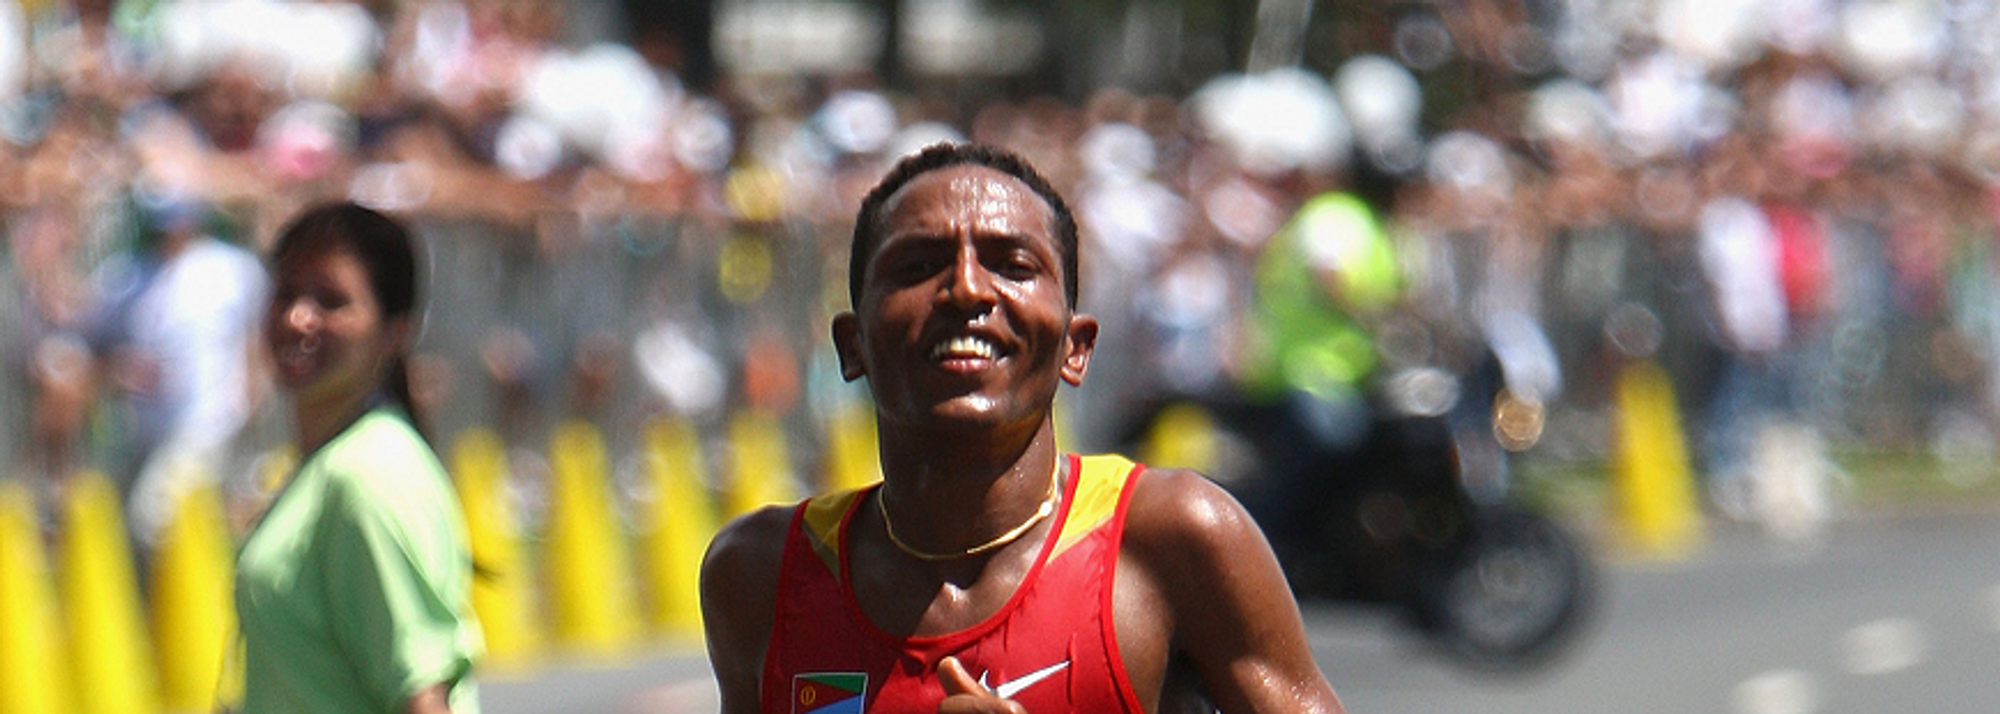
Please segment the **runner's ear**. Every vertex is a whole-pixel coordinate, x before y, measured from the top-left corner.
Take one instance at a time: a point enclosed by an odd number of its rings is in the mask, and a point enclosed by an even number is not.
[[[1063,380],[1072,386],[1080,386],[1084,378],[1099,330],[1099,323],[1095,318],[1088,315],[1076,314],[1071,316],[1069,326],[1064,345],[1062,376]]]
[[[860,338],[860,328],[858,318],[853,312],[842,312],[833,318],[831,332],[843,379],[852,382],[867,375],[861,359]]]

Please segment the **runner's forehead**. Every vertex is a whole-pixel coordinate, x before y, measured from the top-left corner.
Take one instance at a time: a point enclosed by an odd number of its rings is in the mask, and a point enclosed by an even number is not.
[[[884,206],[882,242],[886,243],[904,235],[939,235],[950,231],[969,230],[975,233],[1031,236],[1040,236],[1053,244],[1053,214],[1046,202],[1022,181],[1001,171],[978,165],[959,165],[928,172],[913,179],[891,196]]]

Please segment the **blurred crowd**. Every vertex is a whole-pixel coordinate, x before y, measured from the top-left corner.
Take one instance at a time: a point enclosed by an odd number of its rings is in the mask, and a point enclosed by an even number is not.
[[[884,87],[864,72],[814,77],[728,74],[699,92],[679,80],[671,47],[574,42],[558,0],[387,0],[369,3],[0,0],[0,366],[0,461],[49,488],[82,465],[107,470],[131,492],[133,528],[143,534],[188,474],[240,476],[283,434],[266,402],[255,331],[266,289],[258,255],[279,223],[313,200],[344,196],[410,217],[430,241],[431,282],[416,381],[441,435],[493,427],[531,464],[554,422],[589,418],[628,452],[644,419],[672,414],[708,427],[752,409],[788,424],[800,477],[811,481],[827,422],[863,397],[829,365],[826,318],[845,306],[845,245],[858,198],[896,157],[936,140],[973,139],[1022,152],[1074,202],[1085,236],[1082,308],[1105,320],[1097,368],[1083,390],[1064,396],[1069,435],[1082,449],[1111,447],[1130,408],[1159,394],[1211,391],[1235,382],[1260,337],[1246,325],[1261,250],[1313,196],[1350,193],[1374,212],[1395,252],[1402,290],[1394,305],[1362,316],[1387,366],[1423,363],[1468,370],[1487,354],[1549,410],[1542,454],[1588,460],[1609,450],[1613,376],[1622,364],[1652,360],[1672,375],[1701,467],[1723,502],[1767,434],[1811,455],[1830,442],[1989,458],[2000,398],[2000,7],[1988,0],[1744,0],[1392,2],[1352,19],[1336,61],[1187,81],[1175,90],[1094,89],[1076,100]]]

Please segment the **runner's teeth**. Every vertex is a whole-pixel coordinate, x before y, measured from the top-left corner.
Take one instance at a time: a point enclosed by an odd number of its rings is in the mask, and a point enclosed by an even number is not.
[[[986,359],[992,359],[996,357],[997,351],[992,344],[980,338],[968,336],[959,336],[937,346],[933,351],[932,358],[944,358],[950,356],[968,356]]]

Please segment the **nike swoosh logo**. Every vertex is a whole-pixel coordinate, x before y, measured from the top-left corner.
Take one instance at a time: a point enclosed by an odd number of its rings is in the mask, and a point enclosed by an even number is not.
[[[995,687],[989,687],[996,696],[1005,699],[1010,699],[1028,687],[1064,670],[1070,665],[1070,661],[1066,660],[1057,664],[1038,670]],[[983,687],[987,687],[987,673],[982,672],[978,683]]]

